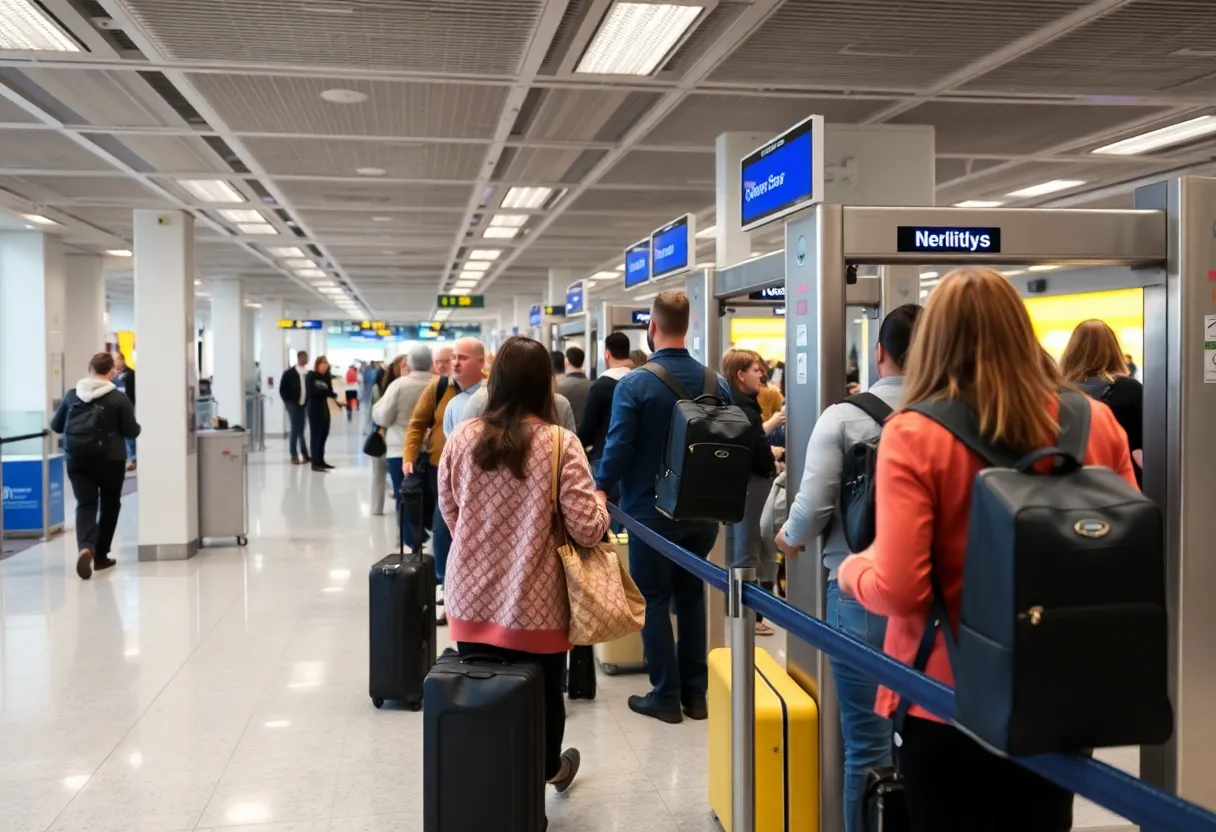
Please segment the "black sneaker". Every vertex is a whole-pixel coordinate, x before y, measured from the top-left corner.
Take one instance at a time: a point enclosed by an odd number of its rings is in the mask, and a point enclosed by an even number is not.
[[[79,577],[84,580],[90,579],[92,574],[93,553],[88,547],[80,550],[76,564],[76,570]]]
[[[117,561],[107,556],[103,557],[95,560],[93,566],[93,571],[101,571],[115,566]]]
[[[684,720],[679,705],[662,704],[652,692],[644,696],[629,696],[628,705],[631,710],[641,715],[651,717],[670,724],[679,724]]]
[[[559,794],[567,791],[572,784],[579,770],[581,763],[581,756],[577,748],[570,748],[561,753],[563,765],[558,779],[550,782]]]
[[[682,706],[682,713],[688,718],[694,720],[704,720],[708,718],[708,711],[706,701],[704,697],[700,697],[684,702]]]

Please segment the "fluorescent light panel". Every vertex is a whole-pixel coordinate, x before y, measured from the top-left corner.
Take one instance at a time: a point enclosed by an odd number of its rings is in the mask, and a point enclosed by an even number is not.
[[[298,247],[291,246],[287,247],[272,247],[268,249],[274,256],[284,258],[303,258],[307,255]]]
[[[588,74],[649,76],[656,70],[703,11],[701,6],[685,5],[617,2],[609,11],[577,66],[575,72]]]
[[[1051,264],[1041,264],[1037,265],[1032,265],[1028,267],[1028,270],[1032,272],[1043,272],[1052,271],[1061,268],[1057,265]]]
[[[0,0],[0,50],[68,52],[80,52],[80,47],[72,38],[36,5],[28,0]]]
[[[221,217],[233,223],[256,224],[266,224],[266,219],[259,211],[242,209],[221,209],[218,212]]]
[[[324,270],[313,268],[307,269],[299,269],[295,271],[297,275],[304,278],[323,278],[328,276]]]
[[[489,225],[495,227],[522,227],[529,219],[529,215],[519,214],[508,214],[500,213],[491,217]]]
[[[313,268],[315,264],[311,259],[305,258],[291,258],[283,261],[286,266],[293,269]]]
[[[271,225],[267,223],[240,223],[236,226],[243,234],[252,235],[277,235],[278,231]]]
[[[517,236],[520,230],[519,228],[505,227],[489,227],[484,230],[483,236],[488,239],[512,239]]]
[[[479,281],[474,279],[460,279],[455,282],[455,287],[460,288],[475,288]]]
[[[21,216],[28,222],[34,224],[44,226],[58,226],[60,223],[38,214],[22,214]]]
[[[240,203],[246,201],[245,197],[229,183],[223,180],[180,180],[178,184],[201,202],[222,203]]]
[[[1134,155],[1185,142],[1216,132],[1216,116],[1206,115],[1154,130],[1094,149],[1091,153],[1113,155]]]
[[[491,267],[491,263],[487,261],[470,261],[465,264],[463,268],[468,271],[481,272],[488,271]]]
[[[697,231],[695,235],[696,239],[707,239],[715,236],[716,232],[716,225],[711,225]]]
[[[967,200],[956,204],[955,207],[964,208],[995,208],[1004,205],[1004,201],[986,200]]]
[[[502,254],[502,249],[475,249],[470,252],[468,256],[468,260],[475,260],[494,261]]]
[[[471,288],[454,288],[449,292],[454,295],[467,295],[471,294]]]
[[[484,273],[473,271],[461,271],[459,274],[459,279],[464,280],[481,280],[485,275]]]
[[[592,282],[613,279],[619,277],[619,273],[615,271],[600,271],[592,275],[588,280]]]
[[[1008,196],[1018,198],[1036,197],[1074,188],[1086,184],[1085,180],[1072,180],[1056,179],[1008,193]]]
[[[553,189],[545,187],[511,187],[507,192],[501,203],[501,208],[516,209],[537,209],[542,207],[548,200],[553,192]]]
[[[124,249],[116,249],[112,250],[107,250],[105,253],[110,256],[128,258],[133,256],[132,251]]]

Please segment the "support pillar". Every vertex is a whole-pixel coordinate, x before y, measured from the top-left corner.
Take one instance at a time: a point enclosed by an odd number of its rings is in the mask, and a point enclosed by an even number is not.
[[[105,349],[105,325],[106,303],[102,256],[72,254],[65,257],[65,297],[71,299],[65,303],[64,350],[64,373],[66,385],[70,386],[76,377],[84,375],[89,361],[93,355]],[[136,366],[136,356],[125,356],[132,366]]]
[[[294,364],[288,357],[284,330],[279,329],[278,323],[284,316],[283,302],[276,300],[263,300],[260,312],[260,346],[258,359],[260,366],[259,382],[266,399],[264,404],[265,432],[267,436],[277,437],[286,436],[286,413],[277,390],[279,379],[286,368]]]
[[[63,355],[64,279],[64,256],[60,242],[35,230],[0,234],[0,368],[9,382],[0,386],[0,433],[16,434],[34,432],[43,429],[62,396],[66,385]],[[86,373],[84,367],[75,369],[72,382]],[[36,445],[28,452],[38,453]]]
[[[134,219],[135,328],[138,335],[139,408],[137,415],[142,427],[140,445],[156,451],[140,455],[139,484],[139,560],[178,560],[192,557],[198,550],[198,467],[195,401],[197,394],[194,286],[194,217],[179,211],[135,210]]]
[[[571,269],[560,269],[550,268],[548,275],[548,290],[543,304],[548,305],[564,306],[567,287],[578,278],[578,272]]]
[[[715,141],[716,247],[715,264],[718,269],[731,266],[749,258],[751,253],[750,232],[741,231],[741,195],[739,177],[739,163],[743,157],[770,139],[772,135],[752,133],[733,132],[720,134]]]
[[[239,280],[216,280],[212,282],[211,322],[214,333],[214,357],[212,391],[217,415],[227,420],[230,425],[246,425],[245,408],[246,374],[245,353],[246,327],[243,288]]]

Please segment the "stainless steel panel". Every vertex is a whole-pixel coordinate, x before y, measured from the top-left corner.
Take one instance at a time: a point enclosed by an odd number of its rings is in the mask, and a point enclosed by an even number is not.
[[[784,251],[776,251],[715,272],[713,287],[713,294],[718,300],[743,296],[755,290],[781,285],[785,278],[786,259]]]
[[[247,459],[249,434],[244,431],[200,431],[199,436],[199,538],[226,537],[242,537],[248,535],[247,488]]]
[[[557,327],[559,338],[563,339],[583,336],[586,331],[586,323],[583,315],[579,315],[577,318],[560,324]]]
[[[703,269],[688,274],[685,279],[685,290],[691,306],[687,345],[691,355],[703,364],[716,369],[720,366],[722,354],[718,304],[712,293],[715,269]]]
[[[1154,211],[1061,209],[970,209],[927,207],[844,207],[844,257],[851,263],[1006,263],[1015,264],[1044,262],[1141,265],[1165,260],[1166,228],[1164,213]],[[947,254],[901,253],[896,250],[899,226],[972,227],[1000,227],[1002,251],[998,254]]]

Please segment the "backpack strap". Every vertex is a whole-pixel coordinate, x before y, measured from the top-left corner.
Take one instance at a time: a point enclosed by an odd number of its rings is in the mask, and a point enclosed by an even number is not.
[[[1003,445],[991,443],[982,436],[979,427],[978,415],[975,410],[960,400],[951,399],[921,402],[906,409],[922,414],[940,425],[992,467],[1013,468],[1023,455]]]
[[[708,367],[704,367],[704,373],[703,396],[711,396],[715,398],[720,398],[718,394],[718,374]]]
[[[691,400],[694,398],[688,394],[686,390],[675,377],[659,364],[655,362],[648,362],[638,369],[648,372],[660,379],[677,397],[680,400]],[[716,377],[714,383],[716,388]]]
[[[871,419],[881,427],[894,411],[890,406],[879,397],[871,392],[863,392],[847,397],[843,403],[851,404],[861,410]]]
[[[1059,413],[1060,429],[1055,446],[1076,460],[1077,464],[1082,464],[1088,444],[1091,418],[1091,410],[1087,396],[1081,393],[1070,391],[1065,391],[1060,393],[1060,409]]]

